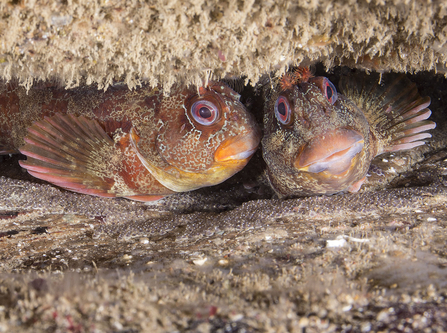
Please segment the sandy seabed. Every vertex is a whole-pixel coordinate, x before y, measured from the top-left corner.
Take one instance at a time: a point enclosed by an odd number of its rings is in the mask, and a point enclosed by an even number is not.
[[[380,71],[423,72],[409,77],[418,84],[421,94],[432,97],[433,119],[438,125],[427,145],[410,152],[380,156],[375,160],[362,193],[275,201],[268,189],[255,181],[263,162],[258,154],[238,176],[219,186],[172,197],[152,206],[121,199],[105,199],[70,193],[32,179],[19,169],[16,156],[0,158],[0,332],[366,332],[370,331],[443,332],[447,326],[447,221],[446,216],[447,134],[445,123],[446,79],[433,71],[444,73],[447,34],[444,2],[423,3],[398,1],[388,2],[361,1],[281,2],[228,1],[164,2],[51,2],[13,1],[0,4],[0,75],[4,80],[15,79],[29,87],[38,80],[56,80],[66,87],[94,83],[102,90],[118,79],[135,88],[140,82],[163,83],[167,88],[177,80],[195,84],[211,77],[243,76],[253,84],[264,74],[279,75],[288,65],[319,62],[317,70],[329,69],[328,77],[336,83],[340,64]]]

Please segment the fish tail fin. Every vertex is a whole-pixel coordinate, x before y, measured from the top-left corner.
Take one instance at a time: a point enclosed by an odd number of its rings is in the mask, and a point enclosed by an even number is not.
[[[377,141],[376,155],[383,153],[409,149],[426,144],[424,140],[432,136],[427,131],[435,128],[436,124],[428,119],[432,112],[427,108],[430,104],[430,97],[420,97],[416,85],[404,75],[392,76],[376,74],[365,75],[343,76],[340,81],[339,87],[342,93],[356,104],[364,113],[370,125],[371,130]]]
[[[113,161],[115,156],[119,153],[114,142],[101,127],[97,121],[71,115],[64,115],[58,114],[34,123],[28,130],[24,146],[20,148],[20,152],[28,157],[26,161],[20,161],[20,165],[35,177],[49,182],[61,187],[75,192],[105,197],[114,197],[119,195],[114,188],[116,180],[116,165]],[[137,193],[124,193],[130,196]]]

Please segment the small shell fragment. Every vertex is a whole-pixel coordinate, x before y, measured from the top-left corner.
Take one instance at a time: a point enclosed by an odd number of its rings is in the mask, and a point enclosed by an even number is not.
[[[200,266],[205,265],[203,264],[207,261],[207,257],[202,258],[193,260],[193,263],[198,266]]]

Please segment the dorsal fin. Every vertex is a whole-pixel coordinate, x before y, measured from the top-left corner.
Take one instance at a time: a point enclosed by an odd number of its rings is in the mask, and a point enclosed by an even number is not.
[[[420,97],[416,85],[404,75],[383,75],[383,77],[376,73],[369,75],[365,73],[361,74],[356,74],[341,77],[339,85],[340,91],[363,111],[371,127],[372,132],[376,138],[378,145],[376,155],[387,152],[409,149],[425,144],[424,139],[432,137],[426,131],[437,127],[434,122],[427,120],[432,113],[428,108],[430,101],[430,97]]]

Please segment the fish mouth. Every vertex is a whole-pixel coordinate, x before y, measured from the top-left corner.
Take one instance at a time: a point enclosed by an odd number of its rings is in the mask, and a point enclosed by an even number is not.
[[[313,173],[327,172],[334,175],[339,175],[349,170],[356,155],[361,152],[364,146],[364,137],[358,132],[351,129],[341,128],[329,132],[312,139],[299,154],[295,160],[294,165],[298,170]]]
[[[241,162],[250,158],[258,148],[260,141],[260,132],[256,130],[244,136],[237,136],[227,140],[222,144],[219,147],[215,153],[214,158],[215,162],[231,162],[229,161]]]

